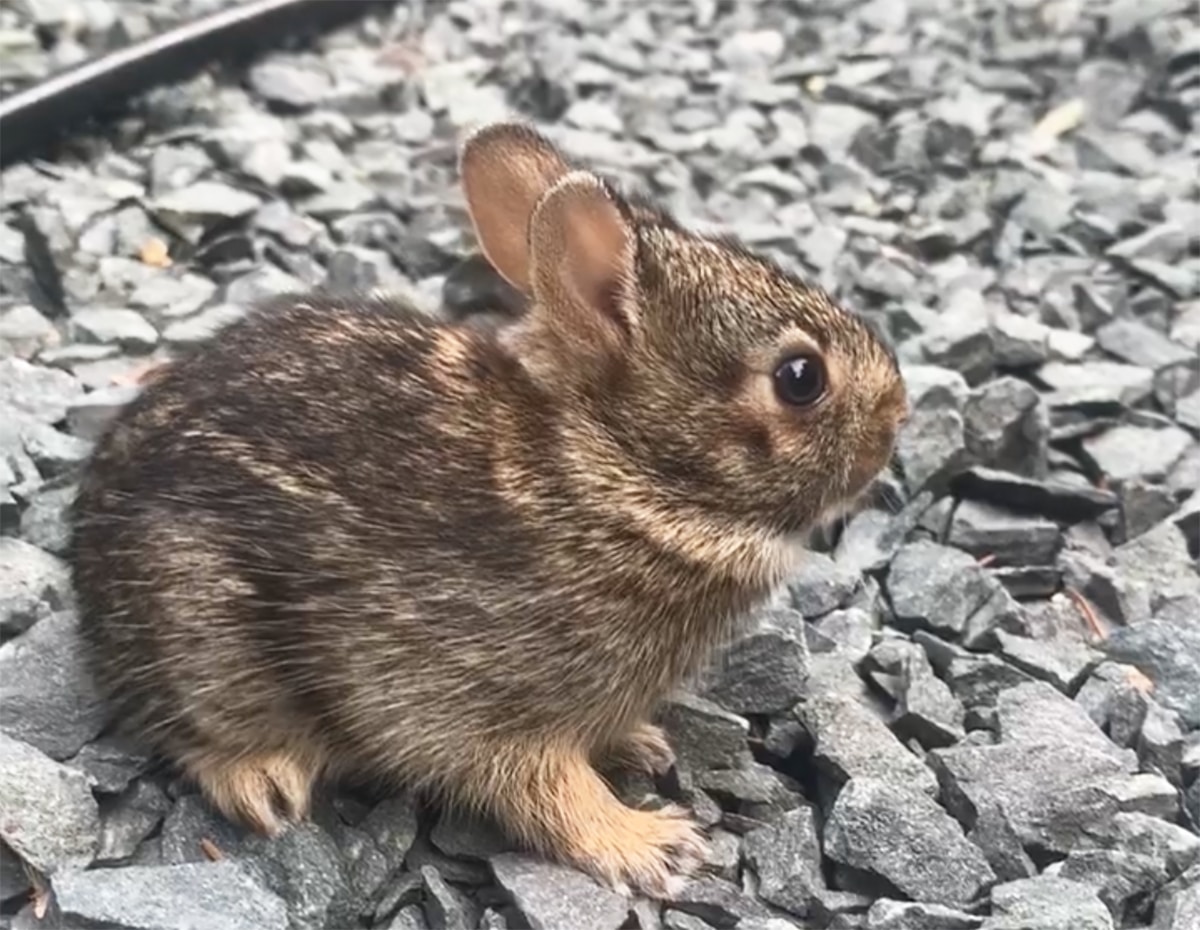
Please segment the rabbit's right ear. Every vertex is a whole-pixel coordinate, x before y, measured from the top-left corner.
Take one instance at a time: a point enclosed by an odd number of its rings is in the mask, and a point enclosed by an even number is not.
[[[481,249],[494,268],[517,289],[528,295],[530,291],[530,255],[528,241],[530,219],[539,201],[571,168],[558,150],[543,136],[523,123],[505,122],[487,126],[470,135],[461,148],[459,168],[470,217]]]

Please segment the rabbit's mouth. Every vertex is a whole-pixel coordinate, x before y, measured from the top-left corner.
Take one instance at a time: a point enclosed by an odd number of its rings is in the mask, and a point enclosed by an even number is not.
[[[845,528],[855,517],[866,511],[879,511],[890,517],[899,513],[907,502],[902,471],[894,457],[882,472],[864,486],[842,490],[842,493],[832,493],[827,501],[823,501],[821,508],[809,531],[810,546],[829,552],[836,546]]]

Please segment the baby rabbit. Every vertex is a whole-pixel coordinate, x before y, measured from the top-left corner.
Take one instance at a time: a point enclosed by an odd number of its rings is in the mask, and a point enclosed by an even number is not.
[[[268,835],[307,815],[314,780],[349,775],[379,777],[491,815],[520,844],[589,872],[611,886],[664,898],[706,857],[706,840],[682,809],[638,810],[621,804],[598,772],[616,764],[661,774],[675,758],[652,712],[794,570],[804,532],[819,518],[856,500],[887,462],[907,405],[894,357],[866,324],[823,294],[729,240],[696,236],[644,201],[630,202],[595,174],[575,169],[542,135],[519,123],[502,123],[477,131],[462,148],[460,166],[470,216],[486,259],[528,300],[518,320],[497,329],[440,323],[397,299],[309,295],[273,299],[166,369],[110,424],[86,470],[73,511],[72,559],[91,669],[121,718],[188,774],[224,814]]]

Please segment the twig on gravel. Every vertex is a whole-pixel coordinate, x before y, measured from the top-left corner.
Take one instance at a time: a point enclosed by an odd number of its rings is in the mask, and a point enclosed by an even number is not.
[[[1084,596],[1073,588],[1067,587],[1064,591],[1076,605],[1082,614],[1089,628],[1098,640],[1105,640],[1107,635],[1093,608]]]
[[[218,846],[210,839],[206,837],[202,837],[199,841],[199,845],[202,852],[209,861],[215,862],[223,860],[225,856]]]

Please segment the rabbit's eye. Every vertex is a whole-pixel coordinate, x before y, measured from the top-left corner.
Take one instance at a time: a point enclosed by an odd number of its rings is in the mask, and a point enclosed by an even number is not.
[[[821,359],[814,355],[801,355],[787,359],[778,366],[774,374],[775,391],[781,402],[793,406],[805,406],[813,404],[823,396],[826,386],[825,371]]]

